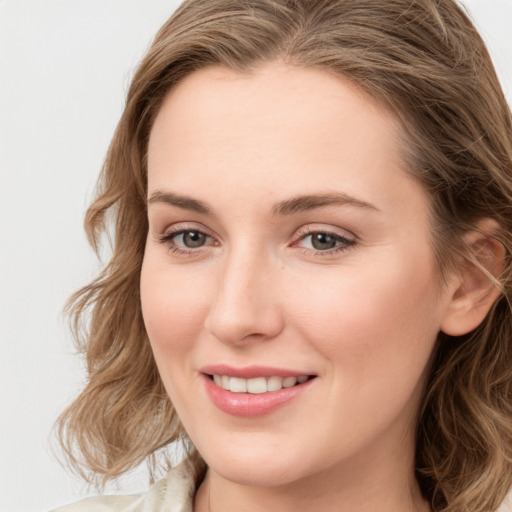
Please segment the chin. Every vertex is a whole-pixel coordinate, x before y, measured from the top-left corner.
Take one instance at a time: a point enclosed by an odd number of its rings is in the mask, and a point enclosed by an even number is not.
[[[299,479],[296,475],[292,474],[288,469],[283,469],[271,467],[268,463],[264,466],[260,464],[259,467],[249,466],[243,464],[235,463],[215,466],[209,466],[213,471],[220,475],[224,479],[239,485],[254,487],[277,487],[289,484]]]
[[[300,468],[296,461],[286,461],[278,452],[274,452],[274,456],[263,455],[262,452],[255,451],[254,453],[241,452],[225,452],[222,454],[206,454],[205,460],[209,468],[226,480],[242,485],[256,487],[275,487],[289,484],[303,477],[301,473]],[[243,453],[243,457],[239,454]]]

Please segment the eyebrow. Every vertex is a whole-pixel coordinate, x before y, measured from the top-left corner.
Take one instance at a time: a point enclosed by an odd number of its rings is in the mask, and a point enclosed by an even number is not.
[[[273,206],[272,211],[272,216],[284,216],[332,205],[350,205],[370,210],[379,211],[376,206],[368,202],[353,197],[345,193],[338,192],[334,193],[329,193],[297,196],[280,202]],[[206,203],[193,198],[166,191],[157,190],[150,195],[148,200],[148,204],[163,203],[177,207],[181,209],[193,211],[202,214],[211,216],[214,210]]]
[[[151,194],[148,200],[148,204],[161,203],[165,203],[177,207],[181,209],[193,211],[205,215],[212,215],[212,208],[204,202],[191,198],[191,197],[179,195],[171,192],[166,192],[159,190],[157,190]]]
[[[282,201],[275,205],[272,210],[273,215],[287,215],[332,205],[350,205],[370,210],[379,211],[377,207],[370,203],[353,197],[344,193],[337,192],[335,193],[330,193],[300,196]]]

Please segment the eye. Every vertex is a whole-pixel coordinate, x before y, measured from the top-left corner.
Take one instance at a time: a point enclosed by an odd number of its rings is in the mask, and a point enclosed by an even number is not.
[[[313,233],[304,238],[310,238],[311,245],[314,249],[322,251],[332,249],[337,246],[340,238],[328,233]]]
[[[214,238],[194,226],[179,225],[179,224],[174,226],[159,238],[160,243],[166,245],[170,251],[179,255],[189,255],[209,246],[218,245]]]
[[[209,237],[205,234],[197,230],[187,230],[172,234],[172,241],[177,245],[192,249],[201,247],[205,245]]]
[[[322,231],[318,230],[312,231],[310,230],[303,234],[300,238],[294,245],[315,253],[331,254],[340,252],[355,244],[355,240],[344,235],[327,231]]]

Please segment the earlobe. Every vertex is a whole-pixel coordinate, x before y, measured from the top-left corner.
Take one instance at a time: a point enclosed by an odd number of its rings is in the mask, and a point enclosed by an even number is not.
[[[464,240],[467,251],[465,257],[461,256],[461,260],[453,280],[451,288],[451,299],[446,309],[441,326],[441,331],[452,336],[459,336],[469,333],[480,325],[500,294],[498,279],[503,270],[505,258],[505,249],[501,242],[495,238],[499,226],[493,219],[486,219],[478,224],[477,228],[466,235]]]

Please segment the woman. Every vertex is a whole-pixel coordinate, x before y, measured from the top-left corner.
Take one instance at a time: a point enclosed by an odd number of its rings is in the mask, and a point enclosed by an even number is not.
[[[59,510],[186,510],[194,512],[244,510],[312,511],[496,511],[512,483],[511,347],[512,121],[485,45],[462,10],[452,0],[337,1],[193,0],[185,2],[162,28],[135,75],[101,175],[98,196],[87,213],[86,230],[95,249],[109,222],[115,224],[114,255],[100,277],[73,297],[76,325],[90,313],[89,330],[80,345],[87,358],[89,380],[86,388],[60,419],[60,434],[71,461],[88,480],[102,484],[148,458],[153,468],[169,466],[169,444],[182,440],[186,459],[142,496],[94,498]]]

